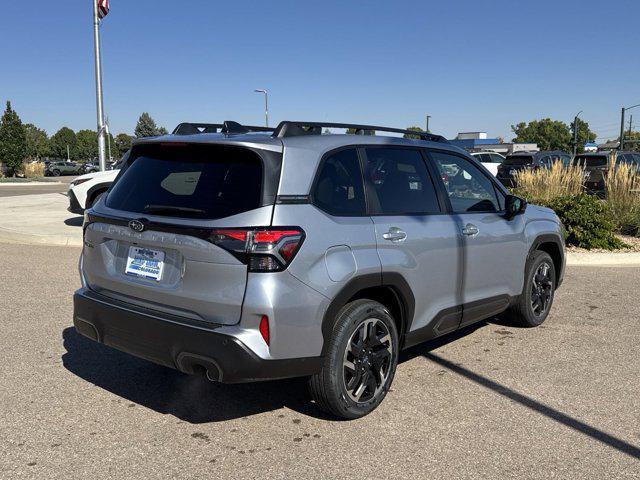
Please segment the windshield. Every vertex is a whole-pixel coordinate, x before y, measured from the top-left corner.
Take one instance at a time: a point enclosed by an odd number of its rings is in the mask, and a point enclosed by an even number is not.
[[[110,192],[106,203],[108,207],[131,212],[154,215],[209,219],[222,218],[257,208],[261,204],[262,162],[257,154],[245,148],[197,145],[162,146],[153,144],[144,147],[141,155],[136,158]]]
[[[533,164],[534,160],[533,156],[524,156],[521,155],[517,156],[508,156],[503,163],[506,165],[517,165],[519,166]]]

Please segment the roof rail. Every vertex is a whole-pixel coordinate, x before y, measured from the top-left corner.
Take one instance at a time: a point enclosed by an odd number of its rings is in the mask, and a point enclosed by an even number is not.
[[[307,135],[321,135],[323,128],[342,128],[355,130],[355,135],[365,135],[369,132],[373,132],[378,131],[405,134],[416,136],[423,140],[444,143],[449,143],[444,137],[426,132],[401,129],[388,127],[367,125],[343,123],[313,122],[295,121],[282,121],[275,129],[273,136],[280,138]]]
[[[262,126],[246,126],[234,121],[226,121],[222,124],[184,122],[179,124],[172,132],[173,135],[188,135],[204,133],[212,133],[235,134],[254,132],[272,132],[276,129]]]

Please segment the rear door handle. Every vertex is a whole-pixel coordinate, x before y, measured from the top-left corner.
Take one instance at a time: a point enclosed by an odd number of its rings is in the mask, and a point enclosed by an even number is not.
[[[391,227],[388,232],[387,232],[382,235],[384,239],[396,242],[404,241],[407,236],[406,232],[402,231],[399,227]]]
[[[462,234],[466,236],[472,236],[476,235],[480,232],[479,231],[478,227],[472,224],[468,223],[462,230]]]

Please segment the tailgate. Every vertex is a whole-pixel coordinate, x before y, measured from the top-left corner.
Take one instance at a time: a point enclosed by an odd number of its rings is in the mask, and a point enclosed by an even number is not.
[[[192,319],[217,324],[234,324],[239,321],[247,276],[247,266],[226,251],[205,240],[191,236],[151,230],[137,233],[127,227],[97,222],[88,225],[85,232],[85,246],[83,250],[83,274],[88,287],[97,292],[125,302]],[[161,275],[156,279],[125,272],[132,247],[143,247],[163,254]]]

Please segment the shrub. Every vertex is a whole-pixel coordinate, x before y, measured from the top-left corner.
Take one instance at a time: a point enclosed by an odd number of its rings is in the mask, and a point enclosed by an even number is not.
[[[25,178],[36,178],[44,176],[44,164],[39,162],[24,162],[22,168]]]
[[[640,175],[636,169],[627,164],[619,164],[609,172],[605,179],[606,199],[616,229],[624,234],[640,236]]]
[[[551,168],[545,168],[534,170],[522,170],[516,173],[516,181],[518,186],[517,193],[523,196],[533,203],[546,203],[558,197],[570,195],[577,195],[583,192],[583,168],[578,166],[571,165],[567,166],[558,161],[553,164]]]
[[[595,197],[584,194],[557,197],[544,204],[554,210],[566,228],[566,244],[588,249],[601,249],[612,250],[625,246],[614,234],[615,225],[605,203]]]

